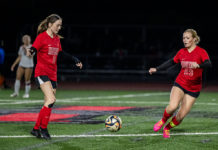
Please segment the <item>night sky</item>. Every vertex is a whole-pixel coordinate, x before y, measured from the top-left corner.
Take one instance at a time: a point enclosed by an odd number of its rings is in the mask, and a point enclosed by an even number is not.
[[[200,46],[207,50],[211,58],[213,65],[212,75],[216,78],[218,71],[215,69],[218,62],[218,56],[217,52],[218,46],[218,5],[212,2],[186,1],[174,1],[173,3],[168,1],[148,1],[136,0],[132,1],[104,0],[99,1],[95,0],[89,0],[85,1],[81,0],[36,0],[1,0],[0,6],[1,6],[0,12],[1,16],[0,29],[0,40],[4,40],[4,48],[6,51],[6,55],[16,57],[16,52],[21,43],[20,37],[18,40],[21,29],[25,28],[25,25],[33,25],[37,27],[39,23],[49,15],[53,13],[59,14],[63,19],[63,27],[67,25],[87,26],[98,25],[136,25],[154,27],[165,27],[160,29],[157,31],[149,31],[150,35],[146,38],[151,41],[157,39],[168,45],[172,43],[172,34],[176,37],[176,41],[179,41],[182,45],[182,31],[178,33],[172,30],[166,31],[160,31],[162,30],[181,27],[183,29],[192,28],[196,30],[201,38]],[[31,34],[34,39],[36,33],[36,27]],[[9,60],[6,60],[6,64],[11,65],[13,59]],[[163,34],[164,32],[164,35],[159,36],[159,32]],[[153,38],[149,36],[153,34]],[[91,52],[95,53],[95,49]],[[85,54],[82,50],[81,53]]]
[[[218,42],[217,32],[218,21],[217,17],[218,13],[218,6],[212,3],[196,3],[187,1],[176,1],[173,3],[166,1],[158,2],[160,1],[112,1],[104,0],[100,1],[94,0],[84,1],[56,0],[51,1],[43,0],[23,0],[18,1],[12,0],[3,0],[1,3],[1,10],[0,39],[5,41],[4,47],[10,51],[15,48],[17,48],[16,41],[17,35],[21,28],[26,24],[39,24],[39,22],[52,13],[58,13],[63,19],[63,24],[72,24],[91,25],[96,24],[100,25],[111,24],[137,25],[158,26],[167,26],[171,27],[178,26],[183,26],[186,28],[193,28],[197,30],[199,35],[202,37],[203,45],[207,46],[210,43],[214,43]]]

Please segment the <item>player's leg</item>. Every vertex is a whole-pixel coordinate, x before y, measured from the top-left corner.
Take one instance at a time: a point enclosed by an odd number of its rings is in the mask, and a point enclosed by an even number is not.
[[[41,133],[43,137],[44,138],[48,140],[49,139],[51,139],[50,135],[48,131],[47,126],[49,122],[50,117],[52,109],[53,106],[56,100],[55,94],[56,90],[53,89],[52,82],[45,82],[45,84],[43,84],[40,86],[44,94],[45,99],[44,108],[43,106],[44,112],[44,116],[42,118],[41,125],[40,130],[41,128]]]
[[[23,98],[29,98],[29,94],[31,87],[31,78],[33,70],[32,68],[25,68],[25,95],[24,93]]]
[[[153,128],[154,131],[156,132],[160,130],[169,118],[170,118],[177,108],[180,102],[184,95],[184,91],[178,87],[177,86],[173,86],[171,92],[170,96],[170,100],[169,105],[165,108],[162,119],[155,124]]]
[[[164,127],[165,132],[167,132],[168,134],[166,134],[165,134],[165,138],[169,138],[170,137],[169,133],[168,132],[169,132],[170,129],[175,127],[179,125],[187,114],[189,113],[192,107],[195,102],[196,98],[187,94],[185,94],[181,102],[180,108],[179,109],[176,115],[177,116],[174,116],[170,122]]]
[[[37,136],[32,133],[33,132],[37,132],[37,135],[40,130],[40,138],[42,133],[43,138],[47,139],[51,139],[51,138],[48,132],[47,127],[51,113],[51,109],[55,101],[55,97],[52,86],[50,81],[47,81],[40,85],[40,87],[41,89],[44,94],[44,105],[40,111],[35,125],[31,133],[32,134],[37,137]]]
[[[185,117],[190,111],[192,107],[196,100],[196,98],[187,94],[185,94],[183,100],[182,99],[180,107],[179,109],[176,115],[176,117],[175,115],[172,119],[172,122],[169,124],[168,129],[172,128],[180,124]],[[174,119],[177,122],[173,122]]]
[[[15,97],[19,95],[20,85],[21,83],[20,82],[24,74],[24,68],[20,66],[19,66],[16,73],[16,78],[14,86],[14,93],[9,96],[14,97]]]
[[[32,131],[31,130],[31,134],[37,137],[41,137],[41,133],[43,137],[43,138],[47,139],[51,139],[51,138],[48,132],[47,127],[49,120],[51,112],[51,108],[52,108],[56,100],[55,96],[56,88],[56,82],[52,81],[51,82],[47,76],[41,76],[36,78],[36,83],[41,89],[44,95],[44,105],[40,111],[35,125]]]

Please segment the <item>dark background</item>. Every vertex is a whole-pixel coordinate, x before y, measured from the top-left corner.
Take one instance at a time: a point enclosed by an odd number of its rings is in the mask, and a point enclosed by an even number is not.
[[[146,81],[154,79],[151,77],[145,79],[146,70],[150,67],[156,66],[173,56],[179,49],[183,47],[182,38],[183,31],[188,28],[192,28],[196,30],[201,38],[200,46],[208,51],[214,67],[207,72],[208,80],[214,82],[218,73],[216,70],[218,39],[217,33],[218,21],[217,17],[218,13],[218,6],[214,3],[210,2],[178,1],[174,2],[164,1],[106,1],[99,1],[95,0],[85,1],[55,0],[51,1],[41,0],[26,0],[24,1],[2,0],[1,7],[0,40],[4,41],[3,47],[6,52],[6,58],[5,65],[8,78],[15,78],[15,73],[10,73],[10,67],[17,56],[18,49],[21,44],[21,36],[28,33],[34,41],[36,34],[37,26],[44,18],[53,13],[59,14],[63,19],[63,28],[60,33],[64,38],[61,42],[64,50],[80,58],[84,65],[84,69],[81,71],[69,69],[69,61],[61,61],[59,68],[62,80],[69,78],[73,80],[103,80]],[[128,54],[124,56],[116,56],[114,51],[118,48],[126,49]],[[175,69],[165,72],[159,74],[167,74],[168,79],[172,79],[176,74]],[[164,79],[157,75],[159,80]]]

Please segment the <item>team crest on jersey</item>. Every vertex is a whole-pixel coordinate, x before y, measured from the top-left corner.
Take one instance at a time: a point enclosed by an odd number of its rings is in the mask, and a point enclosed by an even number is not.
[[[186,69],[184,71],[184,75],[191,76],[195,75],[194,74],[194,72],[192,68],[192,67],[195,62],[191,61],[181,61],[181,64],[182,68]]]
[[[59,48],[55,47],[48,47],[48,55],[58,55]]]

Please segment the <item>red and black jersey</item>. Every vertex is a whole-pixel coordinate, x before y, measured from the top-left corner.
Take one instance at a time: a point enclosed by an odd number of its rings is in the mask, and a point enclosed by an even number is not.
[[[179,74],[177,77],[175,82],[176,82],[182,86],[185,89],[192,92],[198,92],[201,90],[202,86],[202,74],[203,70],[202,68],[198,68],[194,69],[190,66],[192,66],[192,63],[197,62],[195,63],[199,64],[203,63],[205,60],[209,60],[209,57],[206,51],[198,46],[196,46],[196,48],[191,52],[188,51],[187,48],[183,48],[179,50],[173,60],[174,60],[175,63],[181,63],[181,69]]]
[[[44,75],[48,76],[50,80],[57,81],[57,57],[59,52],[62,51],[60,40],[60,38],[56,35],[52,38],[48,35],[46,31],[41,33],[36,37],[36,38],[32,46],[33,47],[37,49],[37,62],[35,70],[35,77],[41,76]]]

